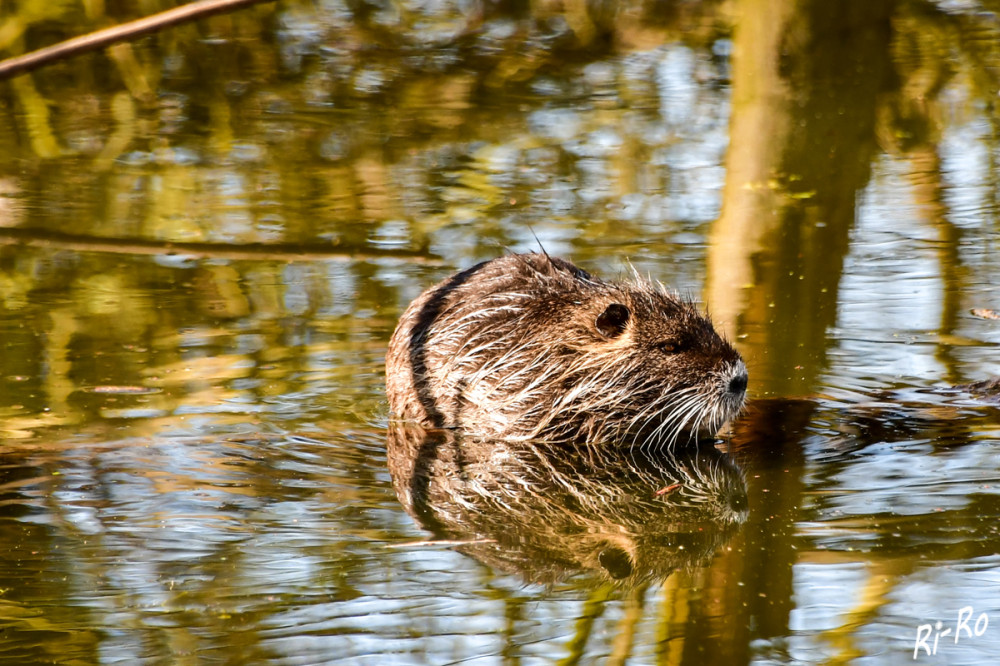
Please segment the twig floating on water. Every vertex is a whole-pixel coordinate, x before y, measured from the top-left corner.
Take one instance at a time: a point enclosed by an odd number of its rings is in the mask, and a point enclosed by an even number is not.
[[[661,496],[665,494],[669,493],[681,487],[682,483],[678,482],[660,489],[655,492],[654,496]]]

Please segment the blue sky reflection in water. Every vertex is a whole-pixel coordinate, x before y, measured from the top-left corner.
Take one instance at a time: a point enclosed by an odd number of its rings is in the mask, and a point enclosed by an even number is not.
[[[0,405],[0,660],[16,663],[688,663],[912,663],[920,625],[954,626],[963,608],[990,619],[982,635],[942,638],[935,656],[918,651],[916,663],[991,663],[1000,657],[999,414],[992,394],[950,387],[1000,376],[997,239],[999,24],[993,14],[950,3],[594,3],[586,5],[305,3],[279,2],[181,27],[0,83]],[[501,446],[485,455],[448,438],[433,442],[433,460],[413,453],[428,444],[389,428],[383,390],[382,355],[399,313],[422,289],[455,270],[509,250],[535,250],[537,237],[546,248],[606,277],[628,274],[629,265],[705,302],[751,367],[751,406],[723,440],[731,456],[604,455]],[[134,17],[117,6],[12,3],[0,12],[5,55]]]

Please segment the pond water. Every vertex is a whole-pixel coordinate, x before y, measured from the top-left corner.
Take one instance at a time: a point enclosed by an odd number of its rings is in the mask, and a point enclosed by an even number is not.
[[[287,0],[211,17],[0,82],[0,660],[6,663],[278,663],[982,664],[1000,659],[1000,408],[991,385],[963,386],[1000,377],[1000,168],[1000,21],[985,2],[627,2],[623,3],[357,2]],[[704,303],[750,367],[749,407],[709,451],[647,454],[505,445],[484,452],[442,439],[432,461],[418,459],[423,442],[391,425],[384,393],[384,351],[399,314],[422,290],[460,267],[539,245],[607,278],[639,270]],[[121,3],[32,3],[0,5],[0,46],[7,56],[134,17]],[[148,14],[172,2],[134,3]]]

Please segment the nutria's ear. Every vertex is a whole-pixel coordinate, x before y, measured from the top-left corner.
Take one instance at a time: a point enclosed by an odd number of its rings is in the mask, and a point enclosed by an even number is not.
[[[600,552],[598,558],[599,562],[612,578],[616,580],[620,580],[631,575],[633,570],[633,566],[630,558],[627,552],[616,546],[609,546]]]
[[[611,338],[617,337],[623,333],[631,315],[629,309],[624,305],[617,303],[612,303],[597,317],[595,323],[599,332],[606,337]]]

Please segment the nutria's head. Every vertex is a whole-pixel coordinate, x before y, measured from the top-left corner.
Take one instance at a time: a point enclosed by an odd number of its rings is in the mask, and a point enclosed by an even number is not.
[[[571,388],[577,411],[589,413],[598,431],[608,438],[660,445],[714,435],[723,424],[738,413],[744,404],[748,373],[739,353],[716,332],[709,318],[689,302],[648,281],[637,279],[625,282],[603,283],[588,277],[583,297],[565,301],[566,326],[549,330],[575,359],[569,363],[575,379]]]

